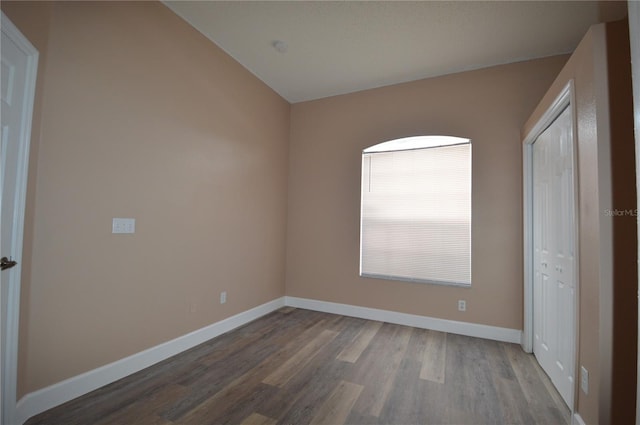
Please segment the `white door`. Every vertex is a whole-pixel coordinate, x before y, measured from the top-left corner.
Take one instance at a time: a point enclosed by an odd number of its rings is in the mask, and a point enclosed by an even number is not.
[[[568,106],[536,140],[533,145],[533,191],[534,295],[533,324],[534,342],[533,351],[539,362],[569,407],[573,408],[574,384],[575,316],[576,291],[575,282],[575,228],[572,127],[571,110]]]
[[[0,256],[3,260],[0,275],[0,382],[2,387],[0,409],[2,424],[16,423],[15,415],[17,370],[17,355],[21,260],[29,144],[37,62],[37,51],[2,13],[1,60],[0,76],[1,80],[0,185],[1,190],[0,203],[1,216],[0,229],[1,237]]]

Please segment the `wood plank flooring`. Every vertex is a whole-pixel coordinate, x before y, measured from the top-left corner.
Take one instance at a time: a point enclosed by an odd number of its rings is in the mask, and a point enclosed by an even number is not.
[[[27,425],[147,425],[196,425],[219,424],[264,425],[289,424],[301,425],[380,424],[532,424],[563,425],[569,423],[569,411],[533,357],[525,353],[517,345],[293,308],[284,308],[160,363],[37,416],[28,421]]]

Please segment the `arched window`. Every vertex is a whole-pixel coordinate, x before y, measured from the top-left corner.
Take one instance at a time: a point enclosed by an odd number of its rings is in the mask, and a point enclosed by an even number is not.
[[[471,144],[469,139],[445,136],[420,136],[394,140],[378,144],[365,149],[362,154],[360,276],[430,283],[470,286],[471,282]]]

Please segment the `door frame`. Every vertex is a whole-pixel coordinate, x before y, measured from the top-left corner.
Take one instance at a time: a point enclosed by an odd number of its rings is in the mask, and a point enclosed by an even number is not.
[[[18,266],[14,268],[7,283],[9,287],[7,303],[7,323],[3,325],[6,332],[6,346],[1,358],[5,366],[2,378],[2,423],[12,424],[17,422],[17,377],[18,355],[21,273],[24,227],[24,218],[26,198],[31,131],[39,53],[36,49],[3,12],[1,18],[1,30],[2,38],[10,39],[27,56],[24,97],[24,106],[22,112],[21,127],[19,131],[19,147],[16,182],[12,246],[15,250],[13,256],[18,262]]]
[[[575,249],[574,258],[575,301],[574,340],[574,369],[573,406],[569,406],[573,416],[577,399],[578,387],[578,376],[579,312],[580,308],[579,301],[579,213],[579,196],[577,134],[577,117],[574,80],[572,78],[564,87],[553,102],[525,137],[523,141],[523,224],[524,308],[524,322],[521,345],[524,351],[528,353],[533,353],[534,298],[533,294],[534,270],[533,203],[533,145],[543,131],[547,129],[553,122],[567,107],[571,108],[572,122],[573,183],[574,195],[574,245]]]

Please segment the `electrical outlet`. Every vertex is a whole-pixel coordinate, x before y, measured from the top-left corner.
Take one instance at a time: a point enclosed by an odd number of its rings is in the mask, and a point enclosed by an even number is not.
[[[458,311],[466,311],[466,301],[464,300],[458,300]]]
[[[197,310],[197,306],[195,301],[191,301],[189,304],[189,312],[191,313],[195,313]]]
[[[580,371],[580,386],[582,391],[586,394],[588,394],[589,378],[587,369],[583,366],[581,366]]]
[[[227,293],[228,292],[224,291],[220,293],[220,304],[225,304],[227,299]]]

